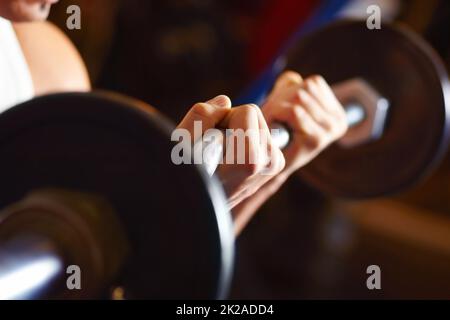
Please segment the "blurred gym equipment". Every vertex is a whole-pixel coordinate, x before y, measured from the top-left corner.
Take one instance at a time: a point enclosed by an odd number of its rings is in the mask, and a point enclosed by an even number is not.
[[[112,287],[122,287],[127,298],[169,298],[198,299],[225,298],[231,275],[234,236],[231,219],[220,186],[197,166],[175,166],[170,159],[172,145],[170,135],[173,128],[167,120],[153,109],[133,100],[106,93],[91,94],[63,94],[38,98],[8,110],[0,116],[0,173],[1,181],[0,208],[8,207],[0,216],[0,283],[10,283],[21,270],[34,265],[40,266],[43,256],[55,266],[50,278],[10,297],[57,298],[63,297],[92,298],[103,296]],[[78,265],[82,271],[82,290],[69,291],[65,286],[65,272],[68,265]],[[20,277],[12,282],[13,289],[19,283]],[[36,276],[36,270],[30,267],[31,276]],[[0,291],[7,290],[5,286],[0,286]]]

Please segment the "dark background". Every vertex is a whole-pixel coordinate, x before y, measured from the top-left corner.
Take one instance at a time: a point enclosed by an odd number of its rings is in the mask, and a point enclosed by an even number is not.
[[[238,299],[281,298],[289,299],[306,298],[450,298],[450,164],[448,156],[437,172],[424,183],[403,194],[382,199],[354,202],[338,200],[327,197],[305,186],[298,177],[294,177],[267,203],[238,240],[236,275],[231,296]],[[141,99],[158,108],[175,122],[179,121],[192,104],[224,93],[237,98],[244,90],[270,63],[282,45],[293,32],[297,31],[323,1],[269,0],[167,0],[163,1],[145,0],[80,0],[70,2],[82,8],[82,30],[65,29],[66,7],[70,4],[62,0],[52,11],[51,18],[75,43],[87,64],[94,87],[121,92]],[[397,1],[399,6],[394,19],[405,24],[429,40],[445,61],[450,64],[450,2],[443,0]],[[366,287],[366,267],[372,264],[380,265],[382,272],[382,291],[369,291]]]

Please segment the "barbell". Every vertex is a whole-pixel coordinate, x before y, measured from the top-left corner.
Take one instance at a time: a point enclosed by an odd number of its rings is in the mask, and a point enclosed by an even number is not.
[[[173,146],[169,138],[175,126],[156,110],[140,102],[110,92],[59,94],[39,97],[10,109],[0,115],[0,230],[0,298],[171,298],[192,299],[225,298],[232,276],[234,249],[233,226],[221,185],[202,165],[175,165],[170,157]],[[446,149],[448,138],[449,85],[443,65],[425,42],[403,28],[385,25],[381,30],[370,31],[360,22],[340,22],[326,27],[308,36],[281,58],[286,68],[295,70],[306,76],[313,73],[322,74],[332,85],[338,97],[346,108],[351,127],[347,136],[324,152],[299,174],[309,182],[325,191],[344,196],[371,196],[394,192],[417,181],[434,167]],[[67,271],[81,269],[81,289],[70,290],[67,285]]]
[[[329,25],[307,36],[278,58],[273,66],[275,75],[281,73],[284,69],[295,70],[305,77],[319,73],[329,82],[336,96],[343,106],[346,112],[349,129],[345,136],[322,153],[299,173],[303,180],[325,193],[346,198],[364,198],[381,196],[398,192],[424,179],[439,162],[448,148],[450,121],[450,86],[445,66],[432,48],[421,38],[403,26],[385,25],[379,30],[369,30],[363,21],[341,21]],[[274,143],[282,149],[289,144],[289,128],[282,124],[275,124]],[[211,161],[206,163],[208,172],[213,173],[219,163]],[[206,155],[209,160],[219,157]]]

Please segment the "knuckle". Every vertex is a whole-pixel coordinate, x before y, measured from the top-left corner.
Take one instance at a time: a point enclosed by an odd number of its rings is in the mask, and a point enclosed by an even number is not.
[[[297,72],[292,70],[286,70],[279,76],[278,80],[279,84],[280,82],[282,83],[285,81],[290,81],[294,83],[297,83],[303,80],[302,79],[301,75]]]
[[[326,81],[322,75],[315,75],[315,81],[320,85],[325,85],[329,86],[328,85]]]
[[[297,72],[293,70],[288,70],[283,72],[282,77],[285,77],[298,78],[302,76]]]
[[[208,104],[204,103],[196,103],[191,109],[191,111],[193,114],[198,116],[202,118],[209,117],[210,115],[210,108]]]
[[[315,88],[316,84],[312,78],[310,77],[304,81],[304,88],[307,92],[311,92],[312,89]]]
[[[252,105],[254,109],[254,112],[255,110],[257,116],[263,116],[264,119],[264,116],[262,108],[261,108],[258,106],[254,104]]]
[[[317,74],[314,74],[307,78],[307,81],[314,85],[320,84],[319,83],[321,80],[321,76]]]
[[[323,77],[324,76],[318,75],[313,75],[312,77],[311,75],[311,80],[315,86],[323,88],[325,87],[329,87],[328,83],[326,81]]]
[[[323,79],[322,76],[318,75],[319,74],[315,74],[309,77],[312,82],[314,83],[318,83]]]
[[[259,107],[253,104],[248,104],[238,107],[239,111],[249,115],[256,116],[257,116],[257,114]]]

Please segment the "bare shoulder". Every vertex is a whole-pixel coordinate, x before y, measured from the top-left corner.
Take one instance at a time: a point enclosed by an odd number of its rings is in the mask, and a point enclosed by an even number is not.
[[[90,86],[88,74],[85,66],[80,55],[74,46],[64,33],[51,23],[47,22],[22,23],[14,24],[14,28],[29,66],[35,89],[37,95],[53,92],[70,91],[85,91],[90,90]]]

